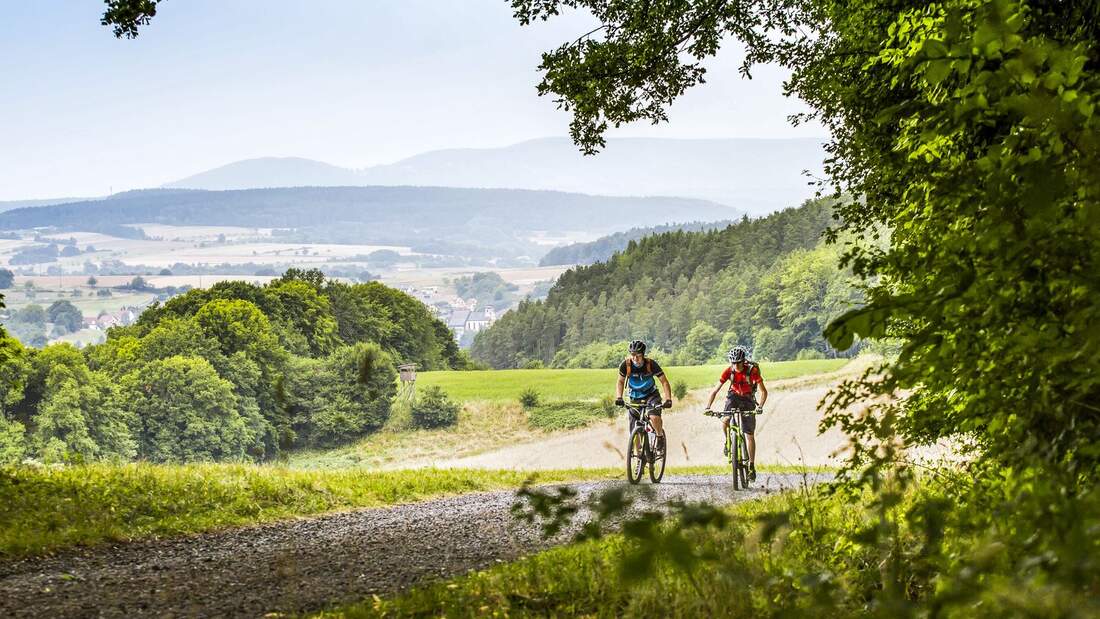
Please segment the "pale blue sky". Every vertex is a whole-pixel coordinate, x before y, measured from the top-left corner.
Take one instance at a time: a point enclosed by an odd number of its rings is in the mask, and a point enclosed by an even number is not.
[[[506,0],[163,0],[158,16],[136,41],[120,41],[98,23],[103,4],[88,0],[45,0],[9,4],[0,25],[0,74],[4,83],[0,106],[0,200],[94,195],[159,184],[235,160],[263,156],[302,156],[353,168],[387,162],[435,148],[500,146],[532,138],[566,134],[568,119],[548,97],[536,97],[538,54],[586,30],[585,16],[571,16],[529,28],[517,26]],[[638,126],[620,130],[617,135],[668,137],[788,137],[824,135],[820,127],[790,128],[784,119],[801,105],[780,95],[781,73],[761,68],[750,83],[737,76],[738,52],[732,47],[712,64],[707,84],[691,93],[672,110],[672,123],[656,127]]]

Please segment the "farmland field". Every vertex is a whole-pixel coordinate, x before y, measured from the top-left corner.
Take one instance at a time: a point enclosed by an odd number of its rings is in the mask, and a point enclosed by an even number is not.
[[[558,399],[589,399],[612,394],[618,372],[614,369],[529,369],[483,371],[435,371],[418,373],[417,387],[438,385],[457,401],[489,400],[493,401],[516,400],[524,389],[533,388],[545,398]],[[849,359],[828,359],[761,363],[764,380],[786,379],[838,370],[847,363]],[[690,390],[714,384],[725,365],[704,365],[700,366],[678,366],[665,368],[671,382],[686,381]]]

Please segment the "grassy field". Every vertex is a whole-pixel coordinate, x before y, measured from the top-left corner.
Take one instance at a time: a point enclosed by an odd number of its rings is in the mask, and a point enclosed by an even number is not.
[[[523,389],[534,388],[543,398],[558,399],[581,399],[596,398],[613,393],[617,374],[616,369],[539,369],[535,370],[502,370],[474,372],[439,371],[418,373],[417,387],[437,385],[443,388],[451,398],[463,402],[481,400],[498,401],[517,400]],[[836,359],[762,363],[761,368],[765,381],[791,378],[834,371],[844,366],[850,360]],[[690,389],[702,388],[714,384],[725,366],[720,365],[665,367],[670,382],[685,381]]]
[[[589,479],[614,479],[624,476],[618,469],[561,470],[535,473],[511,471],[431,470],[374,472],[354,471],[303,471],[271,466],[214,464],[170,465],[129,464],[113,465],[102,464],[59,468],[0,468],[0,555],[3,559],[42,553],[69,546],[191,533],[345,509],[407,503],[445,495],[520,487],[528,478],[539,484]]]

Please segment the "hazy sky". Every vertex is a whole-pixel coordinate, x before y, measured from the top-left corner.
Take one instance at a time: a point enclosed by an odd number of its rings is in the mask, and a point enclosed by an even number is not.
[[[385,163],[436,148],[500,146],[532,138],[567,134],[568,116],[535,92],[539,54],[586,30],[587,19],[578,15],[522,29],[513,19],[506,0],[164,0],[153,23],[134,41],[118,40],[98,22],[104,4],[88,0],[45,0],[8,4],[0,28],[0,200],[97,195],[139,187],[150,187],[238,159],[265,156],[300,156],[351,167]],[[780,94],[781,72],[759,68],[750,82],[737,76],[738,50],[730,46],[711,66],[707,84],[688,94],[673,110],[671,124],[625,128],[614,135],[673,137],[803,137],[824,135],[820,127],[790,128],[785,117],[803,108]]]

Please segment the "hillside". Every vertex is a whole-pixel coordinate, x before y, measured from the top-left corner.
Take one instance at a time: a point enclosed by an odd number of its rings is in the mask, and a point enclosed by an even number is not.
[[[84,201],[98,200],[99,198],[68,197],[68,198],[30,199],[24,200],[0,201],[0,212],[29,207],[38,207]]]
[[[817,200],[759,219],[746,220],[721,230],[705,232],[668,232],[633,241],[610,261],[574,269],[561,275],[544,302],[525,302],[479,334],[472,347],[473,357],[497,367],[520,367],[533,362],[568,367],[602,367],[622,359],[626,339],[640,338],[655,346],[662,360],[688,364],[718,359],[719,352],[735,343],[751,345],[759,358],[784,359],[835,355],[820,335],[827,321],[860,301],[847,276],[838,269],[839,247],[820,244],[821,234],[832,221],[830,204]]]
[[[551,249],[540,261],[539,266],[572,265],[588,265],[608,260],[614,254],[627,248],[629,242],[650,235],[679,230],[688,231],[699,231],[723,228],[733,222],[729,220],[714,222],[697,222],[635,228],[603,237],[589,242],[575,243]]]
[[[166,187],[218,190],[282,186],[372,185],[399,185],[480,188],[488,187],[567,191],[601,195],[685,196],[723,203],[744,212],[762,214],[797,204],[813,195],[802,172],[806,169],[820,176],[823,155],[821,139],[704,139],[694,140],[631,138],[609,139],[607,148],[595,157],[582,156],[568,138],[543,138],[498,148],[465,148],[430,151],[392,163],[355,171],[311,160],[291,158],[266,158],[240,161],[170,183]],[[659,217],[653,223],[675,220],[669,217]]]
[[[296,229],[300,240],[411,245],[420,245],[432,240],[504,249],[515,255],[540,251],[527,237],[536,231],[569,232],[611,232],[635,221],[716,220],[730,217],[731,208],[697,199],[608,197],[551,191],[425,187],[298,187],[221,191],[187,190],[154,190],[120,193],[109,199],[21,209],[0,213],[0,229],[24,229],[50,225],[65,229],[86,229],[92,221],[97,226],[143,223],[288,228]]]
[[[234,162],[163,185],[167,188],[184,188],[191,189],[224,190],[296,186],[354,186],[364,184],[360,175],[352,170],[309,159],[292,157],[265,157]]]

